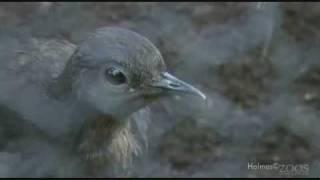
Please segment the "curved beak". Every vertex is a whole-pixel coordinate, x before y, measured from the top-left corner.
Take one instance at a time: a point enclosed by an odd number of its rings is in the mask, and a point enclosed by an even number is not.
[[[191,94],[199,96],[205,100],[206,100],[206,98],[205,94],[201,92],[201,91],[189,84],[181,80],[166,72],[161,74],[161,78],[160,80],[153,83],[152,84],[151,86],[153,87],[160,88],[171,91],[182,92]]]

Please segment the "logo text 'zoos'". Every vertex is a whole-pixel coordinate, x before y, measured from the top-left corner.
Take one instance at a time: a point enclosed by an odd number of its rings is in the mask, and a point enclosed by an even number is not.
[[[269,170],[278,171],[279,173],[279,175],[290,176],[301,176],[308,175],[309,173],[309,164],[283,164],[275,162],[276,163],[270,164],[260,164],[259,162],[257,163],[248,163],[248,170]]]

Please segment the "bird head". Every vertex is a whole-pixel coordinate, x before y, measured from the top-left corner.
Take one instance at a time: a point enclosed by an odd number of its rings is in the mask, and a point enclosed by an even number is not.
[[[148,39],[134,32],[120,28],[110,27],[105,28],[100,28],[80,44],[66,66],[65,71],[72,83],[72,88],[78,99],[88,104],[99,112],[117,117],[127,116],[153,101],[161,97],[176,93],[187,93],[197,95],[204,99],[206,98],[204,94],[196,88],[168,73],[166,67],[160,52]]]

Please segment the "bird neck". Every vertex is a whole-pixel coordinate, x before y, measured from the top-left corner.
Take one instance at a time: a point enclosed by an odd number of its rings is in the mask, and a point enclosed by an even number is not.
[[[89,171],[95,171],[94,174],[95,174],[111,163],[113,167],[120,167],[125,168],[131,160],[131,157],[138,154],[139,146],[130,126],[130,121],[121,121],[114,119],[114,117],[107,115],[97,115],[99,116],[90,117],[94,119],[87,119],[83,125],[76,139],[73,152],[77,152],[82,160],[87,164]]]
[[[64,139],[63,145],[70,146],[71,153],[78,152],[77,154],[90,166],[94,169],[98,168],[99,169],[109,163],[119,163],[123,167],[127,166],[133,154],[137,154],[139,150],[139,146],[137,141],[131,130],[130,121],[126,120],[130,115],[122,117],[115,117],[109,114],[104,114],[94,108],[87,103],[79,100],[76,93],[72,89],[72,79],[69,70],[65,69],[61,75],[48,86],[48,94],[58,101],[68,105],[67,107],[70,108],[70,119],[72,119],[68,125],[68,130],[66,134],[63,134],[69,137]]]
[[[130,123],[127,119],[130,115],[127,117],[115,117],[109,114],[104,114],[100,112],[86,103],[78,100],[76,94],[66,91],[67,93],[60,93],[64,91],[60,91],[58,94],[54,94],[55,99],[59,100],[65,104],[69,104],[68,108],[70,108],[72,121],[68,125],[68,131],[63,135],[69,138],[64,138],[63,142],[64,146],[70,146],[71,152],[78,152],[79,157],[88,165],[88,169],[95,169],[99,170],[106,166],[110,162],[114,164],[116,163],[122,167],[126,168],[133,155],[138,154],[139,146],[135,136],[133,135]]]

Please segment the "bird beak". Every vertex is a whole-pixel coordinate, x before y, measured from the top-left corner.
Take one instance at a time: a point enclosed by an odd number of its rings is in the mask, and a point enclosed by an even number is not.
[[[189,84],[181,80],[166,72],[161,74],[161,79],[158,81],[153,83],[152,86],[152,87],[161,88],[167,90],[187,93],[199,96],[205,100],[206,100],[206,98],[205,94],[201,92],[201,91]]]

